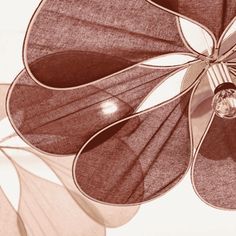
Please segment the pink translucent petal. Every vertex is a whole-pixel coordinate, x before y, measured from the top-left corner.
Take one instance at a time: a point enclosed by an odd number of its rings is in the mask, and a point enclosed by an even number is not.
[[[76,203],[64,187],[45,180],[29,173],[17,165],[17,169],[20,177],[21,185],[21,196],[19,209],[19,213],[25,225],[27,231],[29,235],[68,235],[86,235],[90,236],[99,235],[105,235],[104,227],[92,220]]]
[[[1,235],[6,235],[23,236],[27,235],[25,227],[20,217],[11,205],[2,191],[0,187],[0,200],[1,204],[0,209],[0,231]]]
[[[117,227],[126,223],[131,219],[132,219],[138,210],[138,206],[131,206],[127,207],[119,206],[115,206],[102,204],[92,201],[81,194],[76,187],[74,183],[71,169],[73,164],[74,156],[69,156],[65,158],[58,157],[54,156],[45,155],[41,155],[43,159],[57,175],[62,182],[66,187],[80,207],[91,217],[99,223],[108,227]]]

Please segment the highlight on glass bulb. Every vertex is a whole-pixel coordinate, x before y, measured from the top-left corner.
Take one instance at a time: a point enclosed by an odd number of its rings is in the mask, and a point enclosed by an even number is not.
[[[212,106],[214,110],[216,115],[222,118],[231,119],[236,118],[236,89],[234,88],[227,88],[225,89],[221,89],[217,91],[214,97],[212,102]]]

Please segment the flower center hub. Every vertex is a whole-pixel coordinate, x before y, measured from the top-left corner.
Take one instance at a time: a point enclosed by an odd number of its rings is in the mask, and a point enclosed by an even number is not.
[[[211,65],[210,66],[207,72],[208,77],[210,85],[215,94],[215,95],[212,101],[212,106],[214,110],[216,115],[222,118],[231,119],[236,118],[236,87],[232,80],[228,67],[223,63],[219,63],[215,63]]]

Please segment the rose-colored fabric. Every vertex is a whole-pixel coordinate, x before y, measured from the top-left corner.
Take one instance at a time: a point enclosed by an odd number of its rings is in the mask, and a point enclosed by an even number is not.
[[[183,52],[187,50],[182,42],[177,28],[176,17],[172,14],[158,8],[143,0],[125,0],[119,1],[111,0],[105,1],[83,0],[44,0],[32,19],[26,38],[24,51],[25,59],[25,64],[36,80],[51,87],[64,88],[77,86],[94,81],[119,71],[144,60],[162,54],[179,51]]]
[[[1,188],[0,189],[0,199],[1,203],[0,208],[0,235],[6,235],[23,236],[27,235],[26,230],[24,224],[22,220],[18,214],[13,208],[5,195]]]
[[[200,23],[209,28],[213,32],[217,39],[218,39],[226,27],[230,22],[236,15],[236,1],[232,0],[207,0],[209,1],[201,0],[187,0],[189,1],[183,0],[147,0],[159,5],[167,9],[185,16]]]
[[[134,217],[140,206],[119,206],[103,204],[93,201],[84,196],[77,188],[74,183],[72,175],[72,168],[74,156],[69,156],[62,158],[59,156],[42,155],[42,157],[45,162],[56,174],[62,182],[78,204],[82,210],[88,214],[89,216],[97,222],[107,227],[117,227],[122,225],[126,223]]]
[[[128,222],[136,213],[140,206],[115,206],[97,203],[85,197],[77,188],[74,183],[72,175],[72,168],[74,155],[64,156],[49,155],[28,147],[24,144],[11,127],[6,118],[6,112],[5,108],[6,104],[2,102],[0,105],[0,114],[5,118],[0,122],[1,130],[0,145],[0,162],[1,172],[5,178],[0,190],[0,235],[24,236],[34,234],[39,236],[38,227],[35,229],[29,229],[31,224],[36,220],[39,226],[45,224],[45,214],[41,214],[43,211],[48,212],[52,211],[54,204],[42,206],[45,199],[42,197],[35,197],[33,178],[39,184],[44,193],[49,192],[51,187],[60,189],[61,193],[49,197],[55,201],[59,201],[63,194],[64,203],[60,205],[60,212],[65,211],[71,212],[69,221],[73,221],[75,216],[76,223],[71,225],[72,230],[77,231],[79,235],[86,235],[90,232],[80,224],[85,224],[87,227],[94,228],[94,225],[100,226],[95,234],[100,236],[99,232],[101,228],[110,227],[118,227]],[[19,211],[28,218],[34,214],[34,219],[27,222],[26,218],[22,219],[16,204],[19,201],[26,201],[29,206],[35,198],[37,198],[34,204],[39,204],[42,208],[35,211],[31,211],[29,216],[25,212],[25,207]],[[19,175],[13,175],[15,169],[14,166],[17,165],[14,161],[19,161],[18,166],[19,174],[24,168],[23,172],[29,171],[27,177],[20,180],[18,179]],[[9,85],[0,85],[0,92],[3,101],[6,101],[6,96]],[[54,172],[62,184],[59,187],[57,183],[48,181]],[[70,211],[67,200],[69,198],[70,203],[72,198],[74,202],[73,211]],[[62,216],[55,218],[56,224],[63,225],[64,222],[58,222],[59,218],[66,221]],[[19,194],[18,190],[22,192],[26,189],[25,185],[29,186],[26,191],[26,194]],[[34,170],[34,166],[40,172],[29,172]],[[30,196],[28,200],[23,199],[25,195]],[[22,183],[18,187],[18,182]],[[26,212],[29,212],[26,206]],[[41,167],[44,163],[44,168]],[[10,165],[13,169],[9,168]],[[65,235],[69,234],[68,231]],[[28,229],[26,234],[26,228]],[[78,225],[80,229],[78,230]]]
[[[236,209],[236,147],[235,143],[236,123],[235,119],[231,120],[227,120],[219,118],[216,115],[205,138],[201,146],[196,158],[195,163],[193,167],[193,179],[196,190],[201,197],[208,203],[216,207],[231,209]]]
[[[124,117],[133,113],[135,109],[148,93],[173,70],[168,69],[164,70],[156,70],[148,68],[136,67],[127,71],[105,80],[97,82],[96,84],[80,88],[68,90],[54,90],[48,89],[39,85],[32,80],[25,70],[16,79],[11,88],[8,99],[9,109],[9,113],[12,122],[19,134],[34,146],[44,151],[56,154],[68,154],[77,153],[82,146],[94,133],[112,123]]]
[[[21,186],[21,192],[19,209],[19,213],[23,221],[29,235],[49,235],[53,236],[64,235],[81,235],[85,234],[89,236],[95,236],[93,235],[104,236],[105,234],[105,227],[97,223],[84,212],[77,204],[64,187],[51,182],[34,175],[22,168],[16,165],[20,180]]]
[[[232,0],[201,1],[167,0],[107,1],[47,0],[41,3],[30,24],[25,41],[24,56],[27,71],[22,72],[11,87],[8,100],[8,109],[12,123],[20,135],[31,144],[41,150],[55,154],[70,154],[78,152],[85,142],[98,131],[77,156],[74,163],[74,179],[79,188],[90,197],[99,201],[118,204],[138,204],[161,195],[171,188],[182,178],[188,167],[192,152],[189,132],[187,111],[191,91],[179,98],[161,107],[122,121],[124,117],[130,116],[153,88],[174,70],[146,68],[135,64],[156,56],[172,52],[189,52],[182,40],[190,45],[189,41],[178,32],[176,13],[186,16],[208,27],[218,39],[226,27],[236,14],[236,2]],[[234,138],[234,121],[225,121],[215,118],[197,156],[193,170],[193,177],[196,190],[206,202],[217,207],[235,209],[235,162],[233,142]],[[235,32],[220,46],[219,57],[229,53],[233,54],[223,60],[232,63],[236,62],[233,52]],[[64,190],[44,182],[48,195]],[[19,169],[22,179],[31,179],[33,185],[37,185],[38,179],[31,178],[28,173]],[[28,199],[38,198],[38,190],[32,188],[35,193],[23,192]],[[28,222],[27,203],[21,213],[25,222]],[[192,140],[196,148],[204,131],[202,128],[199,137]],[[68,172],[64,175],[59,170],[59,175],[64,182],[68,181]],[[188,72],[193,76],[194,66],[192,63]],[[231,73],[236,74],[233,66],[228,63]],[[185,89],[192,85],[193,80],[189,80]],[[211,114],[205,117],[205,128]],[[122,120],[103,130],[101,129],[119,120]],[[55,169],[69,167],[64,163]],[[92,211],[84,209],[90,216]],[[37,213],[42,211],[34,206]],[[204,111],[200,108],[199,117]],[[32,78],[43,84],[35,83]],[[80,88],[70,88],[82,85]],[[51,88],[61,88],[55,91]],[[193,134],[197,133],[195,126]],[[53,226],[48,229],[54,231]],[[41,231],[35,227],[37,233]],[[49,222],[43,221],[46,226]],[[50,89],[42,85],[50,86]],[[49,208],[46,203],[45,209]],[[102,219],[96,220],[101,223]],[[209,110],[209,99],[207,104]],[[74,193],[70,191],[71,197]]]
[[[182,97],[156,109],[124,121],[112,126],[97,134],[84,148],[75,161],[75,181],[84,193],[97,200],[104,202],[119,204],[135,204],[152,199],[164,193],[176,184],[183,176],[189,164],[191,152],[187,113],[190,91]]]

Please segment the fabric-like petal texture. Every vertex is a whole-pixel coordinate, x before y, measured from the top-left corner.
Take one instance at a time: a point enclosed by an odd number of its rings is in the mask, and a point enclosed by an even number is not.
[[[163,7],[168,10],[178,14],[180,14],[198,22],[207,27],[212,31],[217,39],[218,39],[232,19],[236,16],[236,2],[233,0],[207,0],[209,1],[202,0],[187,0],[189,1],[181,0],[146,0],[149,2],[156,4]]]
[[[211,205],[219,208],[228,209],[236,209],[236,148],[235,141],[236,127],[236,123],[235,119],[231,120],[226,120],[219,118],[215,116],[206,135],[200,148],[197,154],[196,159],[194,163],[192,171],[193,179],[193,183],[197,192],[203,200]]]
[[[181,97],[165,105],[134,117],[117,123],[105,129],[91,138],[78,154],[74,164],[74,175],[75,181],[79,188],[88,196],[99,201],[117,204],[137,204],[154,198],[164,193],[175,185],[183,176],[189,166],[191,150],[191,141],[188,124],[188,106],[190,91]]]
[[[99,130],[124,117],[133,113],[138,105],[153,88],[168,75],[174,70],[169,69],[163,70],[156,70],[148,68],[138,67],[133,68],[106,80],[100,81],[95,84],[80,88],[68,90],[53,90],[40,86],[32,80],[25,70],[17,78],[13,84],[9,93],[8,100],[8,113],[14,126],[19,134],[27,141],[34,146],[43,151],[56,154],[71,154],[76,153],[89,138]]]
[[[27,235],[25,227],[23,222],[22,221],[22,220],[18,214],[11,205],[3,192],[0,187],[0,200],[1,204],[0,209],[0,234],[3,235],[8,235],[21,236],[25,236]]]
[[[41,83],[50,87],[63,88],[74,87],[89,83],[110,75],[142,61],[163,54],[174,52],[188,52],[181,39],[177,28],[176,17],[172,14],[158,8],[143,0],[123,0],[118,2],[114,0],[103,1],[85,0],[44,0],[39,7],[34,16],[30,24],[26,37],[24,48],[24,59],[26,67],[31,76]]]
[[[135,215],[139,208],[139,206],[118,206],[103,204],[93,201],[92,201],[83,195],[78,190],[74,183],[72,175],[72,168],[74,156],[67,156],[66,158],[62,158],[58,156],[43,155],[42,158],[47,164],[56,174],[64,185],[65,185],[67,189],[81,208],[92,218],[97,222],[107,227],[117,227],[126,223]]]
[[[21,183],[21,196],[19,209],[19,213],[22,218],[29,235],[50,235],[54,236],[63,235],[85,235],[92,236],[96,235],[101,236],[105,236],[105,231],[104,226],[101,225],[92,220],[76,203],[68,193],[65,188],[61,186],[31,174],[24,169],[17,165],[16,164],[17,171],[18,171]]]
[[[39,181],[48,182],[57,186],[64,188],[63,192],[67,192],[67,198],[72,197],[79,212],[83,211],[84,220],[86,215],[94,221],[103,226],[108,227],[117,227],[128,222],[136,213],[139,207],[135,206],[126,207],[120,206],[110,206],[94,202],[82,195],[73,182],[72,169],[74,155],[64,157],[60,156],[44,154],[35,150],[22,141],[18,143],[19,136],[17,136],[9,121],[6,123],[6,117],[5,104],[1,104],[0,109],[5,118],[0,123],[0,131],[7,129],[7,132],[1,132],[0,139],[0,193],[0,198],[1,202],[0,211],[1,220],[0,235],[19,235],[26,236],[26,229],[17,213],[21,196],[19,179],[15,168],[13,162],[21,168],[37,178]],[[9,86],[2,85],[0,87],[0,91]],[[41,218],[36,214],[37,221],[41,223]],[[2,99],[6,100],[6,93],[4,91]],[[13,140],[8,147],[8,140]],[[56,194],[52,198],[57,199]],[[78,227],[78,221],[76,221],[76,227]],[[40,205],[41,200],[38,200]],[[6,217],[7,213],[8,211],[8,217]],[[85,231],[83,233],[87,235]]]

